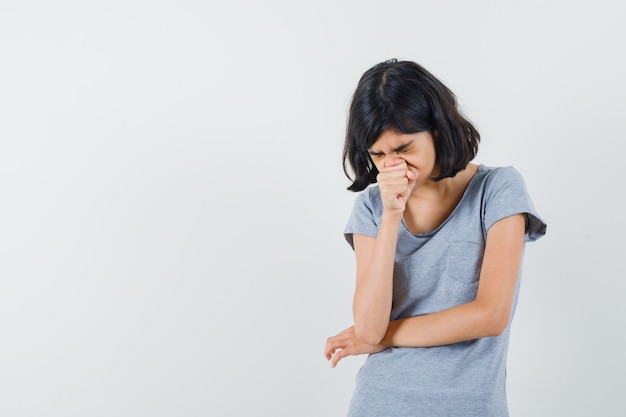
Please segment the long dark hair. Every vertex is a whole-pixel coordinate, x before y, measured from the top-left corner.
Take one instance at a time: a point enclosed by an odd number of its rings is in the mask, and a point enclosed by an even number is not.
[[[433,136],[437,160],[440,170],[434,181],[454,176],[468,164],[477,154],[480,136],[473,124],[460,113],[455,96],[444,84],[417,63],[392,59],[376,65],[363,74],[353,95],[350,107],[343,153],[343,168],[346,175],[353,182],[347,189],[353,191],[361,191],[371,183],[375,183],[378,172],[367,151],[385,130],[392,129],[406,134],[429,131]],[[354,179],[349,172],[348,164],[354,175]]]

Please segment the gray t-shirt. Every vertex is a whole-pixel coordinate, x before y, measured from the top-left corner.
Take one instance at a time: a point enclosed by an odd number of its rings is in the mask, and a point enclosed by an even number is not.
[[[475,300],[487,231],[497,221],[515,214],[526,213],[527,221],[525,241],[534,241],[545,234],[546,226],[536,213],[521,176],[513,167],[493,168],[480,165],[458,205],[449,217],[435,231],[417,235],[409,232],[404,222],[400,223],[393,276],[394,281],[391,320],[432,313]],[[510,324],[501,335],[431,348],[390,348],[382,352],[370,355],[358,373],[356,387],[349,410],[349,417],[380,417],[467,417],[508,417],[505,387],[506,361]],[[346,240],[352,245],[354,233],[377,237],[383,209],[377,184],[373,184],[358,195],[345,231]],[[517,289],[511,319],[517,302]]]

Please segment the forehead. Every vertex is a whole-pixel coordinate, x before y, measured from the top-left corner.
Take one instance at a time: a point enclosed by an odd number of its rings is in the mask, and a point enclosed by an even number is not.
[[[433,139],[428,131],[407,134],[398,132],[390,129],[384,131],[372,145],[368,150],[380,152],[388,152],[392,151],[398,147],[408,143],[412,143],[418,145]]]

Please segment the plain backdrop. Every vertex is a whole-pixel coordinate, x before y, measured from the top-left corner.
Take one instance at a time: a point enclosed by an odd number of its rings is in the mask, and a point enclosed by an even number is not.
[[[354,199],[340,165],[348,102],[362,72],[388,58],[410,59],[424,65],[456,93],[465,113],[475,122],[483,137],[477,161],[490,166],[514,165],[523,175],[538,211],[548,223],[548,235],[527,247],[519,306],[514,320],[508,364],[508,393],[511,416],[623,416],[626,363],[623,180],[626,53],[625,5],[621,1],[275,1],[32,1],[2,0],[0,7],[0,416],[344,416],[363,357],[350,357],[332,370],[321,354],[326,338],[350,325],[354,270],[353,253],[341,235]]]

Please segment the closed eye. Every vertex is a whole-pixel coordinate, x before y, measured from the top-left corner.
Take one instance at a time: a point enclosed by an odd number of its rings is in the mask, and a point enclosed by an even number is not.
[[[413,141],[409,142],[401,145],[391,150],[391,153],[402,154],[410,153],[414,150]],[[385,153],[383,152],[378,151],[368,150],[368,154],[373,158],[379,158],[385,155]]]

